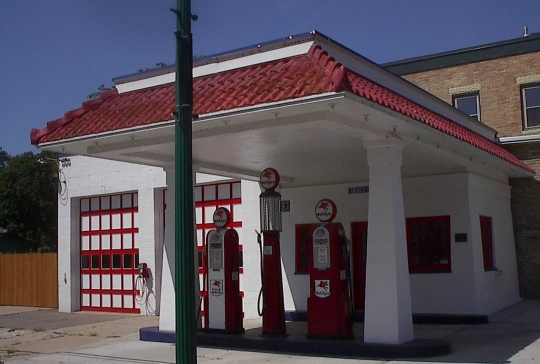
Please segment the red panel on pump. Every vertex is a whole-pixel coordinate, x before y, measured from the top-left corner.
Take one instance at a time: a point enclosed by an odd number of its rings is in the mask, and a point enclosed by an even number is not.
[[[353,337],[353,313],[350,286],[349,263],[344,229],[341,223],[329,223],[314,227],[311,233],[312,240],[310,275],[310,296],[307,301],[308,317],[308,338],[324,338],[345,339]]]
[[[263,277],[263,306],[263,319],[262,334],[280,336],[286,335],[286,330],[284,306],[283,284],[282,284],[280,244],[279,233],[270,233],[266,232],[263,237],[264,241],[263,246],[263,264],[264,268]]]
[[[226,289],[225,294],[225,331],[231,333],[244,332],[243,323],[242,298],[240,294],[239,275],[239,237],[237,231],[233,229],[227,229],[224,236],[225,246],[225,285]]]

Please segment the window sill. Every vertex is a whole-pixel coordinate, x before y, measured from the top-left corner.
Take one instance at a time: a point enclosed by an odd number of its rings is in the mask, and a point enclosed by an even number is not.
[[[441,273],[445,274],[452,273],[452,271],[450,270],[427,270],[425,271],[409,271],[409,274],[434,274]]]

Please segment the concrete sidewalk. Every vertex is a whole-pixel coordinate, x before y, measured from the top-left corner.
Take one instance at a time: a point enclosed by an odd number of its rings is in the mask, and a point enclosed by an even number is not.
[[[443,338],[452,344],[452,354],[421,360],[365,360],[313,357],[202,348],[197,348],[197,357],[198,363],[218,362],[222,364],[243,363],[271,363],[275,364],[288,363],[300,364],[361,363],[427,363],[431,362],[448,363],[532,363],[540,361],[540,300],[525,300],[490,317],[490,323],[479,325],[414,325],[416,338]],[[104,314],[75,313],[62,315],[82,316],[94,316],[94,323],[39,332],[31,331],[32,336],[44,335],[43,346],[47,347],[47,351],[29,350],[29,345],[37,345],[40,340],[24,342],[25,335],[20,336],[18,345],[12,342],[7,347],[5,339],[0,336],[0,356],[6,356],[8,348],[21,348],[20,352],[12,352],[2,360],[6,363],[95,363],[99,364],[118,363],[175,363],[175,349],[173,344],[146,342],[139,341],[138,328],[156,325],[157,318],[153,317],[130,316],[118,319],[117,315],[110,315],[110,321],[102,321]],[[246,329],[260,324],[259,320],[246,320]],[[47,338],[56,332],[60,333],[57,338]],[[5,335],[8,329],[0,329],[0,335]],[[0,316],[0,327],[2,323],[7,316]]]

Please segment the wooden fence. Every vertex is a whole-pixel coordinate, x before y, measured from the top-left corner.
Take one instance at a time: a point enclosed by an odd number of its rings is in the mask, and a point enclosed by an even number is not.
[[[24,306],[37,307],[58,308],[58,268],[57,263],[58,257],[58,253],[29,253],[27,254],[0,254],[0,305],[11,306]]]

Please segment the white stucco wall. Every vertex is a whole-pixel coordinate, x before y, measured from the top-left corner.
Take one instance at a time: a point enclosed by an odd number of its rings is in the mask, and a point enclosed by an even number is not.
[[[475,280],[477,313],[489,315],[520,300],[519,293],[516,252],[514,245],[514,236],[510,202],[511,194],[509,186],[474,175],[469,175],[469,198],[471,202],[471,232],[474,244],[474,274]],[[496,270],[484,271],[479,220],[479,215],[492,217],[494,261]]]
[[[66,180],[67,189],[63,195],[59,197],[58,220],[58,254],[59,312],[70,312],[80,310],[80,234],[79,229],[80,213],[79,202],[81,197],[97,196],[134,191],[138,191],[138,199],[139,211],[136,217],[136,224],[139,228],[137,246],[140,250],[140,261],[147,263],[154,277],[153,288],[160,285],[156,280],[156,250],[154,246],[156,235],[161,233],[156,230],[154,215],[154,206],[159,203],[159,194],[154,193],[156,188],[161,188],[165,186],[165,173],[159,168],[79,156],[71,156],[71,165],[60,168]],[[145,307],[140,307],[142,314],[146,313]]]
[[[244,293],[243,303],[244,317],[249,319],[258,317],[257,308],[257,299],[259,291],[261,287],[260,272],[260,255],[255,230],[260,231],[259,222],[259,196],[261,192],[258,182],[241,181],[242,199],[242,204],[240,210],[241,214],[242,228],[237,229],[239,236],[239,240],[243,247],[243,272],[240,283],[240,288]]]
[[[412,178],[403,180],[405,214],[406,218],[413,217],[436,216],[450,215],[451,263],[451,273],[417,273],[410,276],[413,313],[475,314],[474,284],[472,264],[473,260],[468,207],[468,199],[467,174],[454,174],[450,175]],[[456,233],[466,233],[469,241],[465,243],[456,243],[454,237]]]
[[[451,223],[451,273],[418,273],[410,275],[411,293],[413,313],[474,314],[490,314],[519,300],[517,274],[509,196],[509,186],[471,174],[457,174],[403,179],[403,187],[405,218],[449,215]],[[291,189],[281,189],[282,199],[291,201],[291,213],[283,213],[283,231],[281,235],[281,250],[287,278],[291,288],[286,294],[289,298],[286,310],[305,310],[309,289],[308,275],[294,274],[295,244],[294,229],[296,224],[317,222],[314,214],[315,204],[322,198],[332,198],[339,208],[336,220],[344,225],[347,236],[351,237],[350,224],[355,221],[367,221],[368,194],[348,194],[348,187],[368,186],[366,181],[351,184]],[[496,266],[503,274],[496,271],[484,272],[479,222],[479,214],[492,217]],[[466,233],[468,238],[466,243],[456,243],[454,237],[456,233]]]
[[[403,179],[403,188],[405,217],[451,215],[451,235],[452,273],[422,273],[410,275],[412,307],[414,313],[490,314],[519,300],[516,263],[510,206],[510,186],[472,174],[463,173],[450,175],[422,177]],[[133,191],[138,191],[139,210],[136,222],[139,228],[138,247],[140,251],[140,261],[147,263],[152,272],[152,288],[157,297],[151,308],[160,302],[161,276],[163,268],[163,210],[162,189],[166,187],[165,172],[160,168],[76,156],[71,158],[71,166],[61,168],[67,180],[67,190],[59,204],[59,310],[63,312],[80,310],[80,282],[79,201],[81,197],[95,196]],[[347,237],[351,237],[350,224],[356,221],[368,221],[368,193],[348,194],[348,187],[368,186],[367,180],[344,185],[281,189],[282,200],[291,200],[291,211],[282,214],[283,226],[281,241],[285,305],[286,310],[305,310],[309,291],[309,276],[304,274],[295,274],[295,224],[317,223],[314,213],[315,205],[321,198],[332,198],[338,206],[337,220],[345,226]],[[243,274],[241,278],[241,288],[244,292],[243,308],[246,319],[257,317],[257,300],[260,287],[260,256],[255,231],[259,229],[259,195],[261,191],[258,182],[241,181],[242,205],[236,210],[237,218],[242,221],[242,227],[237,229],[243,249]],[[479,221],[479,215],[491,216],[493,220],[493,231],[496,271],[484,272]],[[197,183],[215,182],[226,178],[201,174],[196,174]],[[455,233],[466,233],[468,238],[466,243],[455,243]],[[144,307],[140,307],[143,315],[147,313]]]

